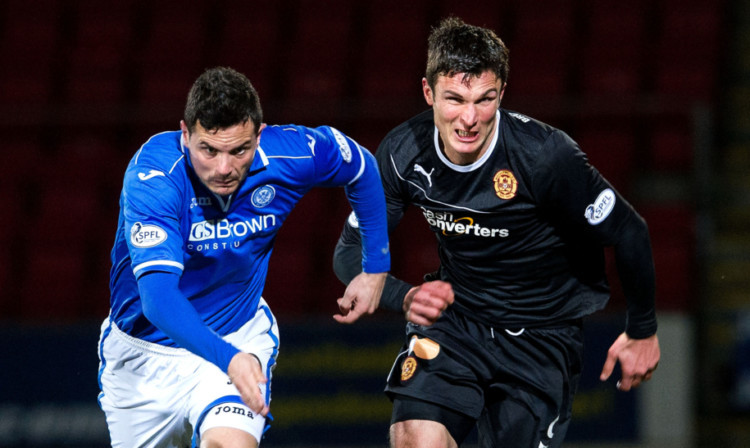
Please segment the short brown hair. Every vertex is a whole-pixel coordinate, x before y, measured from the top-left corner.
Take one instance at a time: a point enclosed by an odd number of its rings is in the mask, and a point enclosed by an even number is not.
[[[438,76],[443,75],[452,76],[458,73],[464,73],[466,77],[479,75],[487,70],[494,72],[497,77],[502,80],[503,84],[507,82],[509,71],[509,51],[501,39],[490,29],[466,24],[460,18],[450,17],[442,20],[438,26],[432,30],[428,40],[428,54],[426,72],[425,76],[430,87],[434,89]]]

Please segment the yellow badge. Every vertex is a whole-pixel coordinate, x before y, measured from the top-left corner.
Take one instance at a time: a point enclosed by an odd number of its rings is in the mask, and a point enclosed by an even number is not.
[[[401,381],[407,381],[413,376],[415,372],[417,367],[417,363],[415,358],[409,355],[404,361],[402,367],[401,377]]]
[[[428,338],[424,338],[420,339],[419,338],[414,341],[412,347],[413,353],[418,357],[423,359],[430,360],[436,358],[440,351],[440,345],[436,342]]]
[[[500,170],[495,175],[493,179],[495,192],[498,197],[505,200],[512,199],[516,194],[518,183],[513,173],[507,170]]]

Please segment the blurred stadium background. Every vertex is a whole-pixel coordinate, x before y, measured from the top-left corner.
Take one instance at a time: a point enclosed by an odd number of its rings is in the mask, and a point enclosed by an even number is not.
[[[260,93],[268,123],[333,124],[374,151],[381,137],[392,127],[424,108],[420,88],[428,29],[449,14],[495,29],[511,50],[511,71],[504,106],[559,126],[577,140],[593,162],[634,204],[650,224],[657,272],[663,359],[655,379],[635,393],[621,394],[596,380],[607,345],[621,329],[624,302],[613,277],[614,297],[607,310],[589,321],[588,375],[578,400],[568,446],[750,447],[750,3],[746,0],[476,0],[468,3],[443,0],[194,0],[1,0],[0,7],[0,124],[4,155],[0,172],[0,447],[107,447],[108,437],[96,400],[98,323],[107,315],[109,255],[117,218],[117,204],[123,169],[140,144],[156,132],[178,128],[188,87],[207,66],[229,65],[247,74]],[[332,250],[349,209],[341,191],[320,190],[306,196],[279,234],[265,296],[282,323],[282,348],[274,384],[274,424],[263,446],[385,446],[390,404],[380,392],[402,336],[401,317],[382,313],[349,328],[334,325],[335,298],[344,291],[331,270]],[[394,272],[414,282],[437,265],[431,237],[418,216],[409,215],[392,241]]]

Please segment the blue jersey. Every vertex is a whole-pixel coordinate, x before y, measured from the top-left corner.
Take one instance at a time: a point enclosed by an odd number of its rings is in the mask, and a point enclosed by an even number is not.
[[[374,159],[370,153],[334,128],[325,126],[316,128],[289,125],[285,126],[267,126],[261,133],[259,146],[246,178],[235,193],[227,197],[216,195],[203,185],[191,166],[188,149],[183,146],[180,131],[160,133],[148,140],[132,159],[125,173],[116,241],[112,253],[110,320],[126,333],[144,340],[170,346],[178,345],[145,317],[136,280],[145,274],[156,271],[180,274],[179,290],[190,302],[206,325],[218,335],[225,335],[236,330],[253,317],[265,283],[269,259],[277,232],[295,205],[307,191],[316,186],[346,186],[347,196],[359,215],[371,215],[371,223],[382,221],[382,229],[377,229],[364,253],[363,270],[371,273],[388,271],[390,263],[384,217],[374,217],[369,196],[382,193]]]

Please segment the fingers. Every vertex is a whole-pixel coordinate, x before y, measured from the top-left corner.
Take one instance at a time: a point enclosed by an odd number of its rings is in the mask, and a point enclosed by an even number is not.
[[[255,356],[247,353],[239,352],[232,359],[228,368],[228,374],[231,381],[238,391],[243,402],[254,412],[264,416],[268,414],[269,409],[265,399],[263,385],[267,383],[267,379],[262,371],[262,366],[259,359]]]
[[[349,324],[356,322],[361,317],[364,312],[363,310],[359,309],[357,299],[350,300],[345,297],[337,300],[338,305],[341,312],[340,314],[335,314],[333,317],[338,323]]]
[[[606,381],[610,377],[614,369],[617,360],[616,356],[609,354],[606,360],[600,375],[600,381]]]
[[[266,382],[265,380],[260,381],[256,387],[250,386],[248,390],[240,390],[240,395],[244,403],[254,412],[261,415],[265,416],[269,413],[269,409],[262,391],[259,385]]]
[[[406,313],[407,320],[418,325],[428,326],[433,324],[440,316],[445,309],[454,302],[454,295],[452,287],[449,283],[442,281],[433,281],[425,283],[418,288],[410,299]]]

